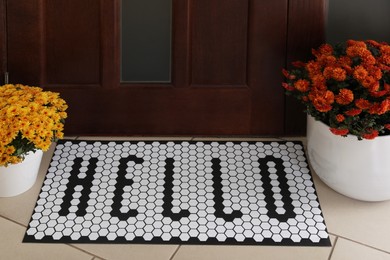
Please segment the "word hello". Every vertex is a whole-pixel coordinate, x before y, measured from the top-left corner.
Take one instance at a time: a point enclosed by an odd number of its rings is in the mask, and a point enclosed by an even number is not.
[[[264,190],[265,199],[268,217],[275,218],[281,222],[285,222],[290,218],[296,217],[292,203],[291,195],[284,171],[283,160],[272,156],[258,159],[262,183],[262,187]],[[72,167],[71,174],[59,213],[59,215],[64,216],[68,215],[71,204],[75,191],[75,187],[81,185],[83,188],[76,213],[77,216],[84,216],[87,208],[98,160],[97,158],[91,158],[87,167],[86,175],[83,179],[78,177],[83,159],[81,158],[76,158]],[[110,213],[111,216],[124,220],[138,215],[137,209],[130,209],[126,212],[121,212],[124,189],[124,187],[133,185],[134,181],[126,178],[127,163],[131,161],[137,164],[142,164],[144,159],[132,155],[125,158],[120,158],[116,181],[112,209]],[[234,210],[230,213],[224,212],[221,170],[221,160],[214,157],[211,161],[212,165],[213,197],[215,213],[215,217],[224,219],[226,222],[230,222],[237,218],[241,218],[244,214],[238,210]],[[172,158],[165,159],[163,210],[162,215],[175,221],[189,217],[190,213],[186,208],[177,213],[172,212],[173,191],[174,159]],[[275,204],[274,194],[269,171],[268,162],[274,162],[282,197],[283,206],[285,210],[285,214],[280,214],[276,212],[277,208]]]

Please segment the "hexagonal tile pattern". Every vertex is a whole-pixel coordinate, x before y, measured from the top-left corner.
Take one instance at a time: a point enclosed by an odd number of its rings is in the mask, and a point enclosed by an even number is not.
[[[25,242],[65,242],[69,243],[86,242],[114,243],[118,242],[149,243],[235,244],[294,245],[331,245],[301,142],[246,142],[160,141],[73,141],[65,140],[58,143],[24,239]]]

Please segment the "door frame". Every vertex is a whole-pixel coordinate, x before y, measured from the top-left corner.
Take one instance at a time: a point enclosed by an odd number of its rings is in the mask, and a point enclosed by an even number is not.
[[[5,74],[7,71],[7,43],[6,22],[7,24],[6,15],[6,0],[0,0],[0,85],[6,84],[5,79]]]
[[[326,30],[328,13],[328,4],[329,0],[289,0],[287,35],[286,54],[286,67],[288,68],[292,61],[301,60],[305,60],[311,57],[311,52],[312,48],[316,48],[321,44],[325,42],[326,38],[325,34]],[[296,100],[289,97],[285,98],[285,107],[284,120],[285,124],[284,131],[284,135],[305,135],[306,127],[306,115],[304,112],[304,107]]]

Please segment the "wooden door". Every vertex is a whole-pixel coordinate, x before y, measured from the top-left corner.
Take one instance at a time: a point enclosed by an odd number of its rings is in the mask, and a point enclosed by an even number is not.
[[[285,97],[280,86],[282,79],[280,72],[288,60],[302,57],[313,47],[323,40],[323,21],[325,5],[323,0],[172,0],[172,75],[170,83],[121,83],[120,78],[120,0],[1,0],[0,18],[7,22],[0,30],[6,40],[0,44],[0,50],[5,61],[1,68],[2,72],[8,71],[10,83],[20,83],[40,86],[47,90],[58,91],[69,104],[69,117],[66,123],[66,135],[283,135],[301,131],[303,127],[295,127],[295,104],[285,107]],[[298,28],[303,24],[306,31],[301,33]],[[286,113],[291,117],[286,119]]]

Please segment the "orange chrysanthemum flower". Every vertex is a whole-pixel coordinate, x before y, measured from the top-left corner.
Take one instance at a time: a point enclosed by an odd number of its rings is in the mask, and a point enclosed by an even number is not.
[[[359,115],[362,111],[362,109],[356,108],[352,108],[354,109],[347,110],[345,113],[345,115],[350,116],[355,116]]]
[[[345,119],[344,115],[340,114],[336,115],[336,121],[340,123],[344,121]]]
[[[387,55],[382,55],[379,60],[381,62],[387,65],[390,65],[390,55],[386,54]]]
[[[336,80],[337,81],[344,81],[346,78],[346,71],[344,69],[340,68],[335,68],[332,73],[332,78]]]
[[[327,56],[332,55],[333,51],[333,47],[331,45],[327,44],[322,44],[317,50],[313,49],[312,50],[312,54],[317,57],[323,56]]]
[[[327,89],[326,84],[326,80],[324,76],[322,75],[316,75],[311,78],[312,83],[312,87],[317,90],[325,90]]]
[[[355,103],[356,107],[357,107],[363,110],[368,109],[371,107],[371,103],[368,100],[360,98],[360,99],[355,100]]]
[[[381,70],[379,70],[381,69],[375,66],[368,66],[367,69],[368,73],[377,80],[380,80],[381,79],[383,75]]]
[[[346,56],[343,56],[338,59],[338,64],[341,66],[352,66],[352,59],[350,57]]]
[[[390,100],[386,99],[380,103],[376,103],[370,107],[371,108],[367,111],[371,114],[374,114],[381,115],[385,113],[390,110]]]
[[[332,66],[332,67],[337,65],[337,61],[336,57],[332,56],[322,56],[318,58],[319,63],[324,66]]]
[[[375,80],[372,76],[368,76],[362,80],[361,83],[363,86],[371,91],[377,91],[379,88],[379,82]]]
[[[310,82],[306,80],[300,79],[298,80],[294,83],[295,90],[296,89],[301,92],[307,92],[310,88]]]
[[[374,83],[370,85],[369,90],[370,94],[371,93],[379,92],[380,87],[380,83],[377,81],[375,82]]]
[[[347,75],[351,75],[353,73],[352,64],[352,59],[350,57],[346,56],[343,56],[338,59],[338,65],[346,71]]]
[[[367,67],[370,66],[374,65],[376,62],[375,56],[374,58],[369,51],[367,51],[361,56],[362,60],[362,64]]]
[[[370,94],[372,97],[376,97],[376,98],[384,96],[389,93],[388,92],[387,90],[381,90],[383,91],[378,91],[370,92]]]
[[[361,57],[365,55],[366,53],[367,55],[367,49],[362,47],[356,46],[351,46],[346,49],[346,52],[349,57]]]
[[[367,40],[367,43],[372,45],[373,46],[377,48],[381,46],[381,44],[374,40]]]
[[[331,110],[332,108],[332,106],[328,103],[327,103],[325,99],[321,97],[317,97],[313,102],[314,107],[320,112],[327,112]]]
[[[318,62],[312,61],[311,61],[307,63],[305,67],[308,72],[311,78],[312,77],[316,75],[321,74],[321,66]]]
[[[357,80],[359,81],[363,81],[368,75],[368,71],[362,66],[357,66],[354,71],[353,73],[353,77]]]
[[[386,44],[383,44],[380,48],[381,53],[386,54],[390,54],[390,45]]]
[[[375,138],[379,135],[379,132],[377,130],[371,129],[370,132],[367,133],[362,135],[363,138],[366,139],[371,140]]]
[[[328,91],[325,92],[324,97],[326,101],[330,104],[333,104],[334,102],[334,94],[333,92],[328,90]]]
[[[348,129],[344,129],[330,128],[330,130],[333,134],[342,136],[346,136],[349,132],[349,130]]]
[[[348,47],[353,46],[363,48],[367,48],[367,46],[363,41],[349,40],[347,42],[347,46],[350,46]]]
[[[319,94],[312,97],[312,101],[315,108],[320,112],[327,112],[331,110],[332,109],[332,105],[334,102],[334,96],[333,92],[329,91],[326,91],[323,95],[319,95]]]
[[[334,68],[332,67],[325,67],[324,72],[323,70],[323,75],[326,79],[330,79],[332,77],[333,71]]]
[[[370,108],[368,112],[371,114],[378,114],[379,116],[380,112],[382,115],[381,111],[381,107],[379,103],[374,103],[376,104],[373,104]]]
[[[390,71],[390,66],[388,66],[382,63],[381,63],[377,65],[379,66],[378,67],[382,70],[386,71]]]
[[[336,102],[341,105],[345,105],[349,104],[353,101],[354,97],[354,95],[352,91],[348,89],[340,89],[339,93],[335,98]]]

